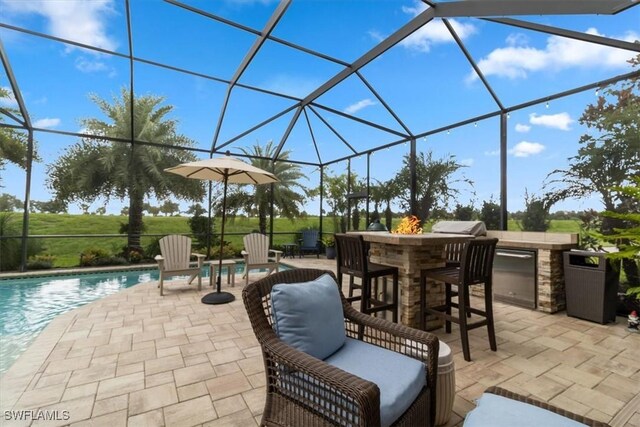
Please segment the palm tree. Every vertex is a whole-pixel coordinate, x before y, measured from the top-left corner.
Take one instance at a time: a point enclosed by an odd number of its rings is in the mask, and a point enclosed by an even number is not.
[[[259,220],[259,229],[261,233],[266,233],[267,225],[267,216],[269,211],[272,188],[274,206],[280,214],[291,220],[300,216],[300,208],[303,203],[308,192],[307,188],[298,181],[305,176],[299,166],[288,162],[290,151],[282,151],[277,162],[273,163],[270,159],[274,157],[276,149],[271,140],[263,147],[257,143],[249,149],[242,149],[243,153],[249,156],[253,156],[251,160],[252,165],[271,172],[278,178],[279,182],[269,185],[257,185],[252,192],[245,191],[246,186],[239,186],[233,189],[227,200],[227,208],[233,213],[243,209],[248,213],[253,212],[257,213]]]
[[[172,196],[198,202],[204,195],[204,186],[202,182],[165,173],[164,169],[181,163],[195,160],[196,156],[185,149],[178,149],[154,145],[146,145],[107,141],[99,138],[85,137],[66,149],[64,154],[48,167],[49,179],[48,184],[55,192],[58,200],[92,202],[99,198],[129,198],[128,249],[139,249],[145,196],[153,195],[159,199],[166,199]],[[114,97],[112,104],[96,95],[90,95],[91,100],[95,102],[109,120],[105,121],[95,118],[82,119],[81,123],[87,134],[149,142],[170,146],[191,147],[195,142],[177,132],[177,121],[166,117],[173,110],[172,106],[160,106],[164,101],[163,97],[151,95],[142,96],[134,99],[133,131],[131,127],[131,92],[123,87],[120,98]]]
[[[27,136],[25,132],[21,132],[15,129],[6,127],[0,127],[0,171],[3,170],[7,162],[12,163],[25,170],[27,162],[27,155],[28,149]],[[10,99],[10,94],[8,90],[0,86],[0,99]],[[10,112],[15,114],[19,113],[15,109],[9,108],[4,108]],[[0,122],[3,122],[4,115],[0,113]],[[0,187],[2,180],[0,176]]]

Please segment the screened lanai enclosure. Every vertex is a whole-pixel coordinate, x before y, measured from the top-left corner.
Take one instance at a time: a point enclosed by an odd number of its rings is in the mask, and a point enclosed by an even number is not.
[[[417,214],[418,163],[428,151],[441,158],[454,153],[466,176],[457,180],[477,183],[466,197],[477,200],[495,199],[500,205],[500,227],[506,230],[508,209],[519,204],[524,191],[538,188],[548,173],[563,166],[575,152],[576,143],[587,130],[578,120],[585,106],[596,102],[607,87],[640,77],[640,70],[629,62],[640,53],[640,11],[637,0],[312,1],[308,0],[137,1],[133,0],[68,1],[0,0],[0,53],[2,61],[0,109],[2,178],[0,192],[20,201],[11,208],[21,220],[16,232],[0,238],[21,242],[21,269],[25,269],[30,241],[73,242],[80,248],[100,239],[118,239],[116,244],[165,233],[132,230],[132,219],[117,233],[69,224],[62,233],[30,224],[32,201],[64,198],[78,212],[96,208],[133,216],[147,200],[186,200],[208,206],[203,215],[211,219],[216,186],[194,189],[161,176],[163,169],[185,161],[227,154],[275,168],[279,164],[294,165],[309,192],[304,211],[316,217],[320,233],[332,232],[322,221],[331,208],[328,204],[328,175],[347,174],[345,193],[352,194],[355,175],[362,185],[347,203],[360,203],[369,224],[373,210],[372,189],[394,176],[404,164],[409,171],[407,198],[401,209]],[[271,186],[268,217],[271,236],[296,230],[274,230],[273,218],[283,213],[273,206],[276,191]]]

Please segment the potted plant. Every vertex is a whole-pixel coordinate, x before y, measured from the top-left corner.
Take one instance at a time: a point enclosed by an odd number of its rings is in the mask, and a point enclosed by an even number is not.
[[[335,241],[333,236],[328,236],[330,237],[323,238],[322,241],[325,248],[326,254],[326,258],[329,259],[335,259],[336,256]]]

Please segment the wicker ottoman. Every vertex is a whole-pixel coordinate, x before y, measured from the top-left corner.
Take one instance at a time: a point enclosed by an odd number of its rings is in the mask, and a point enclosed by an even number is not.
[[[447,423],[451,417],[455,394],[455,370],[452,351],[446,343],[440,341],[439,345],[438,366],[438,374],[436,388],[436,425],[443,425]]]

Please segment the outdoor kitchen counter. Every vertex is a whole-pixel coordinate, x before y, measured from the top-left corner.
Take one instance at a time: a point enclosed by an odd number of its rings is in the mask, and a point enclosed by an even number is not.
[[[524,249],[536,252],[536,309],[543,312],[552,313],[565,309],[566,305],[563,259],[563,251],[578,248],[578,233],[560,233],[487,230],[487,236],[499,238],[498,248]],[[474,295],[480,295],[474,289]]]
[[[364,240],[370,243],[370,262],[398,267],[399,273],[400,307],[400,319],[403,324],[413,327],[419,327],[420,275],[422,269],[442,267],[445,265],[444,250],[446,243],[463,242],[472,239],[471,235],[428,233],[417,235],[392,234],[387,232],[353,232],[363,236]],[[444,301],[444,284],[437,282],[429,281],[427,285],[427,305],[432,306],[441,305]],[[443,321],[435,317],[427,320],[427,329],[433,329],[443,325]]]

